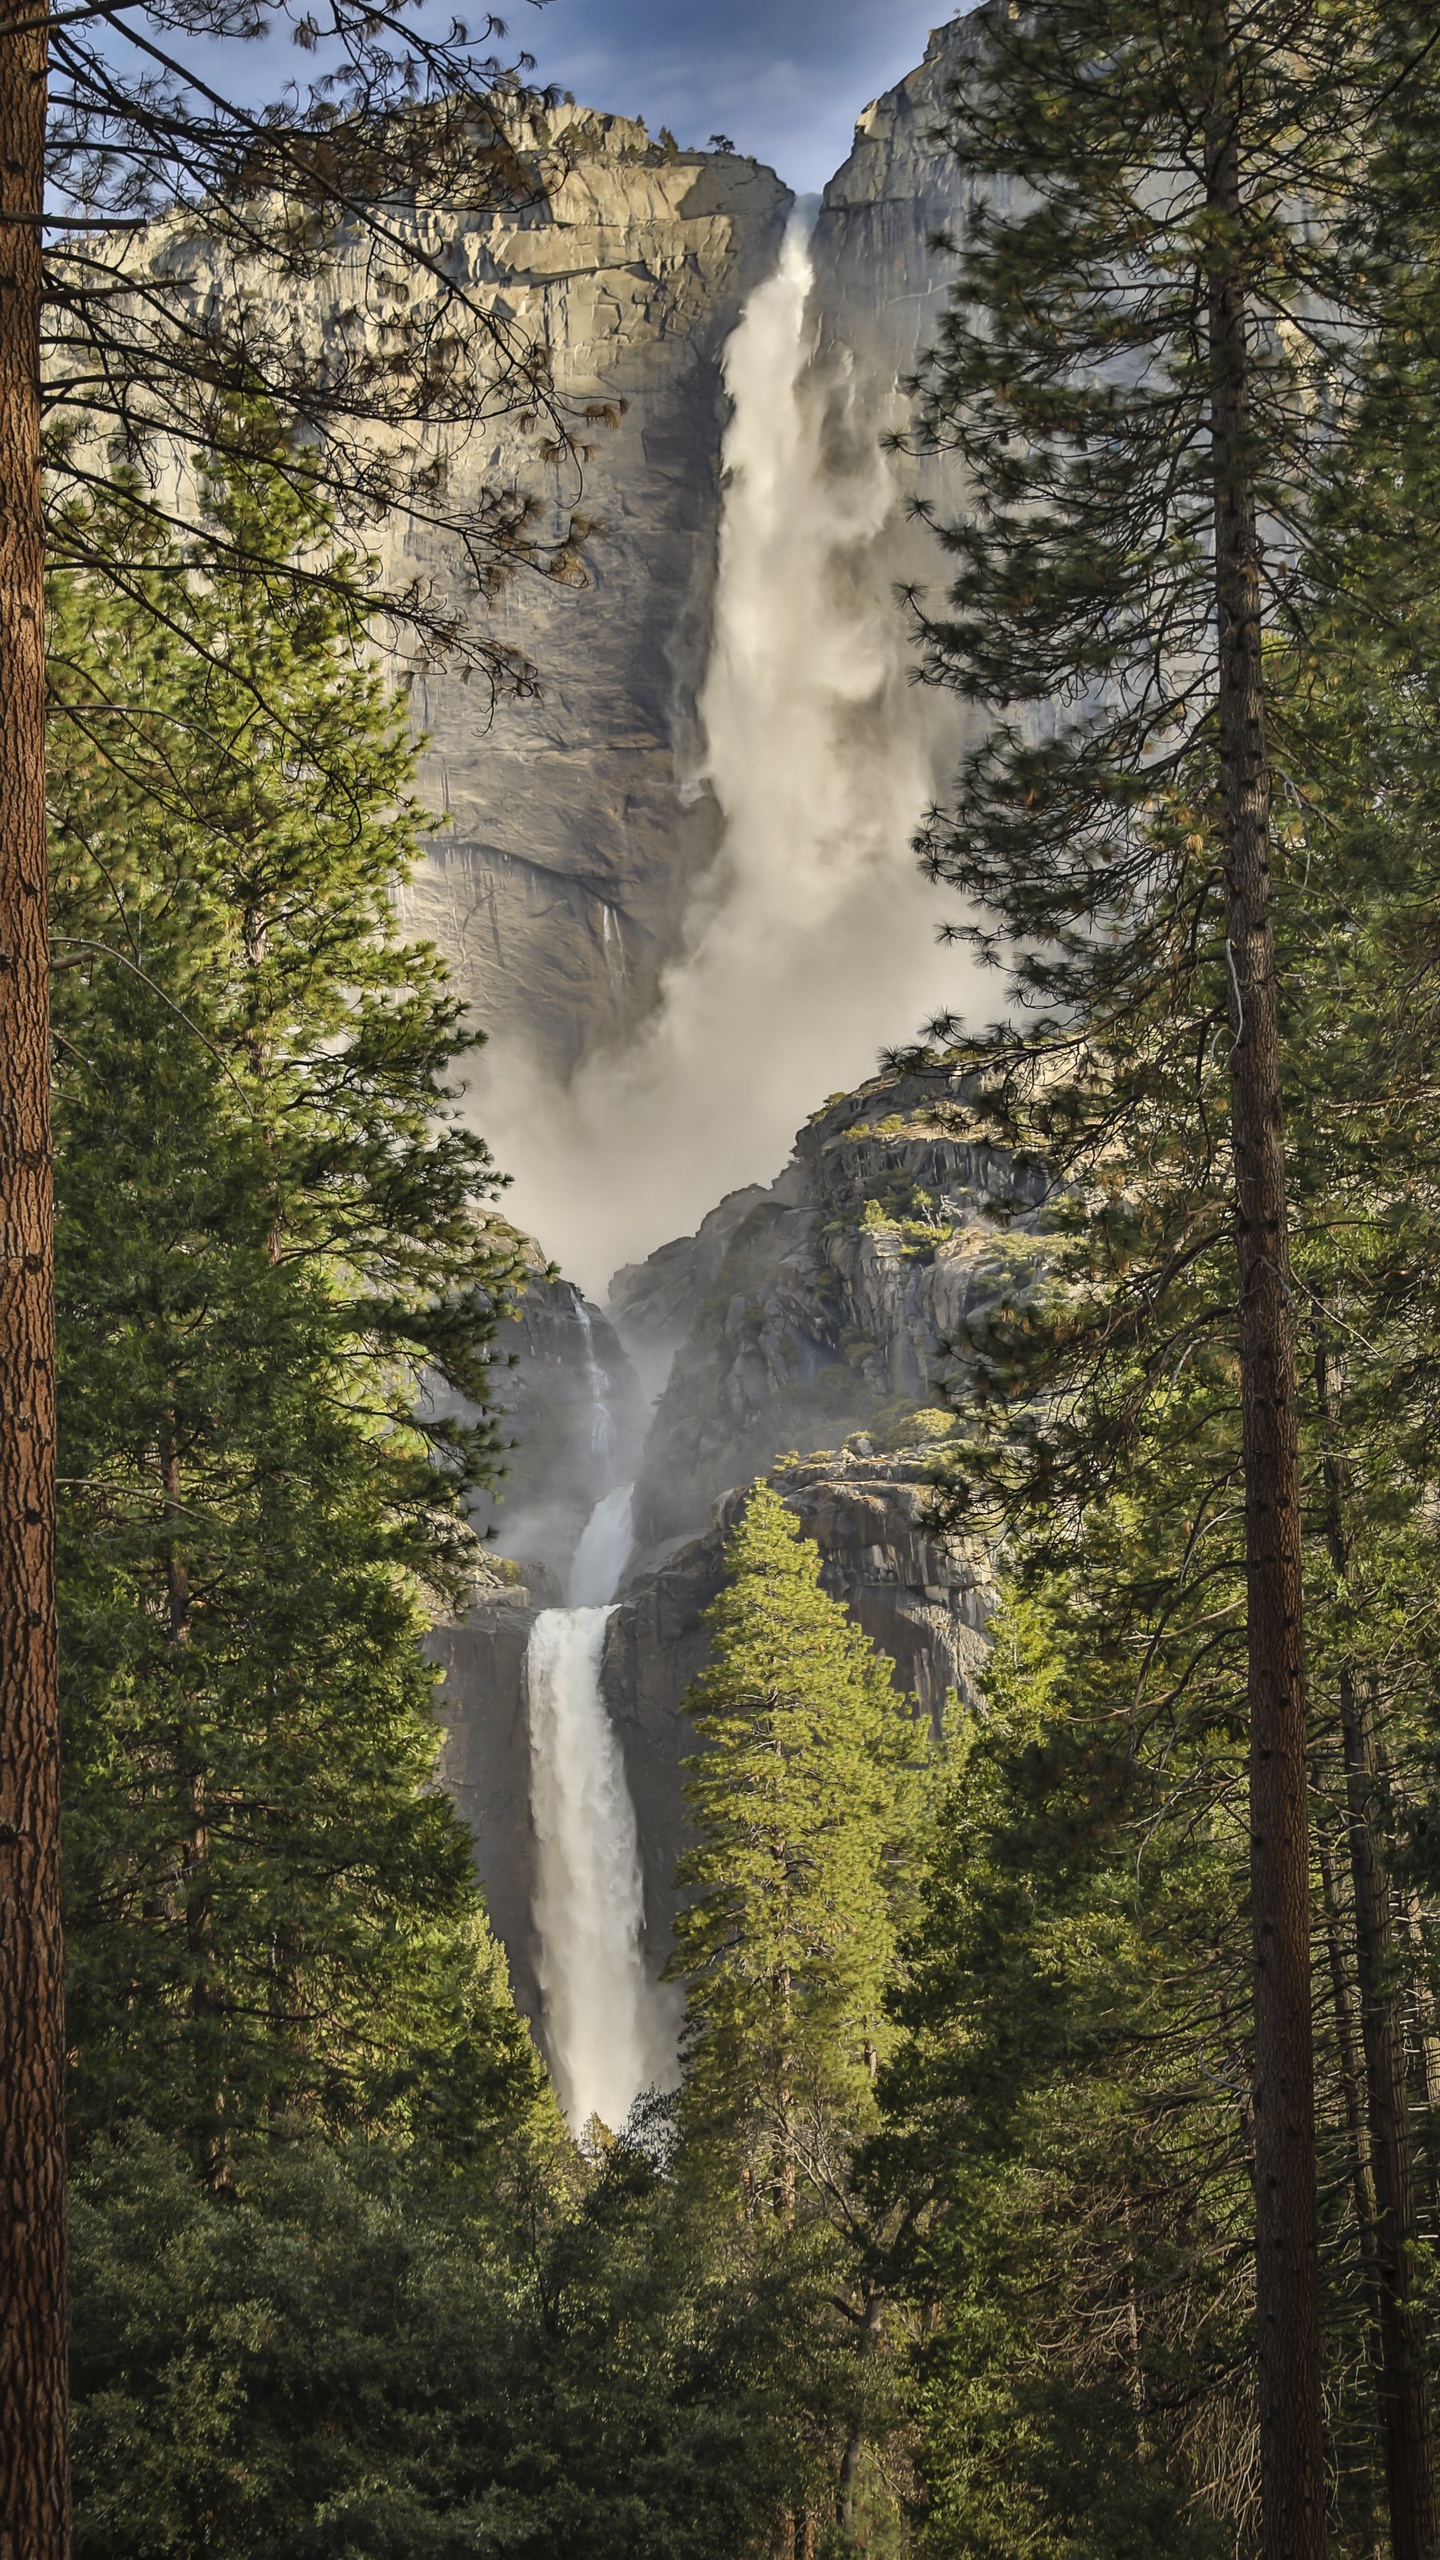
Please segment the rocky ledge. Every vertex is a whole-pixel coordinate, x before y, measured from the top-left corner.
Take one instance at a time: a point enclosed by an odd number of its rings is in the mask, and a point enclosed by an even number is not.
[[[870,1429],[888,1446],[966,1390],[964,1336],[1007,1282],[1011,1237],[1033,1230],[1049,1190],[1045,1169],[991,1143],[967,1098],[963,1078],[943,1063],[882,1074],[852,1093],[834,1096],[800,1131],[792,1160],[772,1187],[730,1194],[696,1232],[615,1276],[608,1313],[641,1374],[664,1349],[674,1353],[651,1428],[637,1491],[637,1531],[655,1546],[702,1529],[712,1503],[730,1486],[755,1480],[786,1450],[832,1451]]]
[[[898,1455],[843,1453],[772,1468],[770,1479],[821,1551],[824,1583],[892,1663],[897,1686],[913,1703],[915,1715],[938,1731],[949,1693],[973,1701],[985,1651],[984,1624],[992,1599],[989,1557],[981,1545],[938,1532],[930,1518],[936,1449]],[[535,1617],[555,1596],[549,1580],[505,1567],[478,1578],[473,1604],[459,1623],[435,1628],[430,1650],[445,1672],[440,1708],[445,1737],[441,1776],[471,1829],[494,1924],[508,1952],[517,1998],[529,2016],[540,2015],[532,1907],[534,1840],[530,1817],[526,1652]],[[704,1613],[724,1585],[724,1541],[750,1490],[740,1485],[722,1494],[708,1528],[631,1574],[610,1621],[602,1670],[603,1691],[621,1741],[636,1809],[645,1874],[647,1936],[653,1950],[668,1944],[675,1909],[674,1869],[686,1838],[683,1763],[695,1744],[683,1702],[709,1655]]]

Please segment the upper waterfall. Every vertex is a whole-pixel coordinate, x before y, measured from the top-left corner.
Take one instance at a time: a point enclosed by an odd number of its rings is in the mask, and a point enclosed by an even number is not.
[[[726,1189],[772,1173],[819,1094],[866,1074],[877,1049],[956,996],[957,964],[933,951],[937,912],[909,847],[938,781],[930,714],[908,682],[906,628],[893,596],[885,537],[902,511],[901,483],[864,414],[864,386],[832,353],[822,365],[808,220],[793,219],[772,274],[753,290],[722,360],[731,413],[723,442],[722,510],[707,668],[697,705],[705,748],[691,788],[712,795],[723,825],[718,859],[695,881],[680,946],[663,974],[659,1005],[625,1040],[582,1063],[563,1098],[500,1059],[489,1092],[487,1131],[516,1176],[516,1207],[545,1244],[593,1287],[619,1263],[696,1221]]]

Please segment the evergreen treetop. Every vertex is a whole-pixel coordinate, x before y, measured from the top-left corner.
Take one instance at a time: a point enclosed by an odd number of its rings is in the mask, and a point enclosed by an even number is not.
[[[55,901],[62,1632],[74,2123],[82,2136],[136,2115],[188,2142],[213,2176],[228,2175],[234,2143],[276,2122],[445,2124],[457,2142],[483,2138],[532,2088],[536,2064],[495,1970],[463,1826],[434,1784],[433,1675],[420,1650],[436,1592],[456,1585],[473,1550],[463,1503],[497,1450],[489,1354],[515,1258],[485,1214],[494,1178],[483,1144],[458,1121],[454,1067],[474,1043],[434,953],[401,940],[394,904],[421,841],[405,726],[361,653],[357,595],[342,612],[335,580],[296,616],[284,586],[196,573],[165,545],[117,560],[113,579],[56,580],[51,795]],[[325,541],[326,511],[228,467],[211,481],[212,502],[258,553]],[[430,1418],[424,1380],[432,1369],[475,1401],[468,1425]]]
[[[703,1747],[688,1764],[687,1802],[700,1842],[682,1860],[677,1880],[697,1897],[679,1915],[673,1970],[687,1982],[686,2105],[691,2121],[737,2139],[751,2179],[793,2204],[798,2149],[844,2143],[868,2114],[874,2073],[885,2043],[884,1984],[893,1953],[893,1870],[905,1760],[915,1735],[885,1664],[820,1583],[820,1555],[771,1486],[757,1485],[726,1545],[727,1585],[708,1612],[713,1657],[687,1702]]]

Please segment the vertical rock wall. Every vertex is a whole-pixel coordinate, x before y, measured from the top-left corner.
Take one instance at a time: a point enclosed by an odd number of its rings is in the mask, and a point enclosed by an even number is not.
[[[441,946],[492,1040],[498,1066],[529,1056],[562,1084],[583,1057],[628,1041],[655,1006],[661,969],[681,951],[685,918],[718,850],[719,812],[705,782],[695,704],[705,670],[721,502],[722,352],[748,294],[773,268],[792,197],[773,173],[732,155],[663,155],[637,123],[576,109],[561,114],[553,138],[566,172],[524,216],[459,217],[453,253],[468,261],[475,288],[551,344],[557,390],[578,415],[596,409],[579,511],[598,523],[582,592],[521,577],[499,608],[498,630],[541,669],[543,697],[494,709],[455,675],[433,670],[416,681],[415,712],[431,741],[423,787],[445,819],[410,899],[410,923]],[[923,65],[861,115],[851,154],[826,191],[814,234],[814,367],[837,471],[851,470],[909,415],[905,384],[943,311],[950,269],[929,243],[965,211],[962,173],[931,137],[946,85],[977,39],[967,20],[936,31]],[[951,464],[890,459],[893,503],[880,530],[858,548],[849,573],[888,612],[898,583],[934,590],[944,572],[939,546],[908,510],[916,493],[954,504],[960,494]],[[917,696],[901,678],[884,716],[920,730],[939,777],[965,734],[954,703]],[[452,479],[545,481],[509,427],[462,447],[451,463]],[[459,591],[464,567],[409,531],[389,568]]]
[[[433,669],[415,685],[416,718],[430,739],[422,787],[445,819],[410,898],[409,925],[438,944],[500,1052],[523,1051],[561,1080],[585,1052],[625,1035],[654,1004],[660,967],[678,946],[686,907],[715,854],[715,803],[699,782],[695,697],[705,664],[719,516],[720,354],[749,291],[772,267],[792,198],[774,174],[741,157],[664,154],[634,122],[577,111],[558,120],[567,168],[524,219],[488,214],[459,236],[479,290],[551,347],[555,387],[588,447],[576,511],[596,525],[583,589],[521,575],[490,623],[542,672],[541,698],[494,706],[455,673]],[[452,490],[517,477],[556,504],[578,498],[570,463],[545,471],[508,424],[496,440],[477,435],[452,460]],[[397,535],[391,569],[449,585],[463,605],[464,563],[426,551],[412,530]]]

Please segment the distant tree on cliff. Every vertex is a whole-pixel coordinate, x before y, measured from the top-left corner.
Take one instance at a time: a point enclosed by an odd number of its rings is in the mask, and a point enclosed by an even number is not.
[[[1218,1328],[1233,1369],[1246,1523],[1263,2535],[1268,2560],[1318,2560],[1325,2536],[1317,2288],[1301,1479],[1276,919],[1267,640],[1304,622],[1307,506],[1359,377],[1360,344],[1398,287],[1380,166],[1399,112],[1412,113],[1432,49],[1417,19],[1279,0],[1243,10],[1127,0],[1042,0],[993,17],[953,102],[949,131],[977,194],[959,250],[958,291],[923,381],[920,440],[958,453],[969,475],[970,513],[942,530],[956,573],[948,604],[921,617],[925,675],[981,708],[984,731],[925,843],[930,871],[963,891],[981,922],[961,929],[1010,969],[1027,1036],[1005,1028],[973,1053],[1007,1129],[1047,1154],[1093,1220],[1096,1285],[1011,1333],[1021,1366],[1072,1387],[1003,1425],[990,1483],[1063,1512],[1117,1479],[1173,1369]],[[1204,1264],[1206,1313],[1185,1293]],[[1233,1258],[1220,1283],[1217,1250],[1229,1226]]]
[[[474,1043],[433,953],[400,941],[393,901],[423,841],[406,723],[363,656],[363,591],[332,582],[297,613],[283,581],[288,557],[330,539],[329,511],[314,493],[217,464],[205,496],[219,538],[202,577],[163,539],[136,549],[126,497],[95,506],[90,538],[124,558],[118,589],[61,572],[53,582],[51,644],[62,1603],[73,2122],[81,2138],[138,2119],[186,2145],[212,2184],[228,2177],[234,2145],[266,2125],[434,2120],[463,2143],[534,2064],[488,1947],[466,1833],[433,1778],[437,1742],[420,1643],[431,1599],[465,1572],[464,1494],[494,1454],[487,1355],[514,1266],[479,1209],[493,1178],[483,1143],[455,1120],[453,1071]],[[479,1408],[472,1427],[426,1422],[420,1379],[430,1370]],[[278,594],[222,564],[227,540],[276,563]]]
[[[680,2176],[699,2185],[721,2227],[738,2202],[757,2278],[778,2266],[803,2316],[818,2371],[808,2388],[814,2489],[852,2538],[864,2458],[884,2389],[877,2360],[884,2301],[851,2168],[857,2144],[876,2120],[875,2082],[892,2034],[888,2011],[898,1923],[910,1886],[923,1734],[882,1658],[820,1582],[820,1554],[771,1486],[758,1485],[726,1544],[727,1585],[708,1613],[713,1658],[686,1702],[703,1746],[688,1765],[687,1805],[699,1842],[680,1862],[677,1882],[694,1897],[680,1909],[671,1971],[686,1982]],[[778,2548],[803,2555],[814,2540],[813,2504],[782,2519]]]
[[[873,2083],[887,2035],[883,1999],[895,1952],[890,1871],[897,1841],[900,1764],[915,1732],[884,1661],[820,1584],[820,1554],[771,1487],[758,1486],[726,1544],[727,1585],[708,1613],[713,1658],[686,1703],[704,1747],[688,1765],[687,1805],[700,1841],[682,1860],[677,1881],[695,1895],[680,1911],[672,1971],[686,1983],[684,2120],[695,2135],[717,2143],[751,2199],[790,2216],[805,2169],[823,2181],[873,2110]]]

